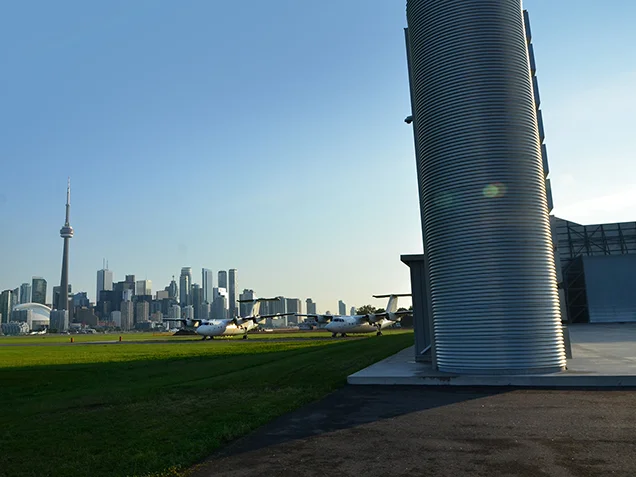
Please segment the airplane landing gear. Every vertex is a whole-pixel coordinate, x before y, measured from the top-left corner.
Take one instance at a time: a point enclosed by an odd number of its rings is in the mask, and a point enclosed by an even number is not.
[[[247,338],[247,334],[244,334],[242,337],[243,340],[246,340]]]
[[[206,340],[207,337],[204,335],[202,338],[202,340]]]
[[[376,336],[382,336],[382,331],[378,330],[376,333]]]
[[[336,338],[337,337],[337,333],[332,333],[332,338]]]
[[[346,338],[347,336],[347,334],[345,333],[341,333],[341,337]]]

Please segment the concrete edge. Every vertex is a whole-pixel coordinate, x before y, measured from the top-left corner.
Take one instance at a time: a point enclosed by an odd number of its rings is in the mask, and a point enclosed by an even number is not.
[[[348,384],[355,385],[408,385],[431,386],[464,386],[523,387],[577,388],[636,388],[636,375],[593,375],[587,376],[571,375],[511,376],[451,376],[447,377],[433,376],[366,376],[355,373],[347,377]]]

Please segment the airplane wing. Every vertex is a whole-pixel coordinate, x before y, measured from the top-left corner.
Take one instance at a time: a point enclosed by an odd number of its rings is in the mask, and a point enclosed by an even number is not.
[[[265,315],[260,315],[257,317],[249,317],[252,319],[261,320],[265,318],[273,318],[277,317],[286,316],[296,315],[296,313],[291,312],[289,313],[281,313]]]
[[[309,317],[314,318],[316,322],[321,323],[326,323],[332,320],[333,316],[334,315],[313,314],[305,314],[293,313],[297,316]]]

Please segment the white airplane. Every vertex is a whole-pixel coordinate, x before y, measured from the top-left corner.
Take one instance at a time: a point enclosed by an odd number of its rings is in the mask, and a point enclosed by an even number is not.
[[[329,323],[323,329],[331,332],[334,339],[339,333],[342,337],[346,337],[348,333],[365,333],[376,332],[377,337],[382,335],[382,330],[392,325],[401,319],[402,316],[413,313],[410,311],[397,311],[398,297],[412,296],[409,294],[393,294],[389,295],[374,295],[373,298],[389,298],[385,312],[370,314],[346,316],[342,315],[302,314],[297,314],[297,316],[314,317],[318,323]]]
[[[252,303],[251,316],[247,317],[228,319],[198,320],[180,319],[164,319],[164,321],[179,321],[183,323],[188,327],[194,327],[196,333],[202,336],[202,340],[212,339],[216,336],[228,336],[243,335],[241,339],[247,339],[247,333],[252,330],[258,327],[258,322],[268,318],[292,315],[295,313],[289,313],[265,315],[259,315],[260,303],[267,301],[279,301],[279,298],[258,298],[253,300],[239,300],[240,303]]]

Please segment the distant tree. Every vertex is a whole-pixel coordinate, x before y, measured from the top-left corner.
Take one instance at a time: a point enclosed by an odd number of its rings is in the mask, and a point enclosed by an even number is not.
[[[375,310],[375,313],[384,313],[386,310],[383,308],[379,308]]]
[[[411,315],[403,315],[400,321],[402,327],[405,328],[412,328],[413,326],[413,316]],[[412,311],[412,306],[407,310],[406,308],[402,307],[399,308],[398,311]]]
[[[332,313],[328,310],[323,314],[326,315],[332,315]]]
[[[378,311],[377,310],[374,306],[370,305],[364,305],[360,307],[356,307],[356,314],[358,315],[362,315],[375,313]]]

